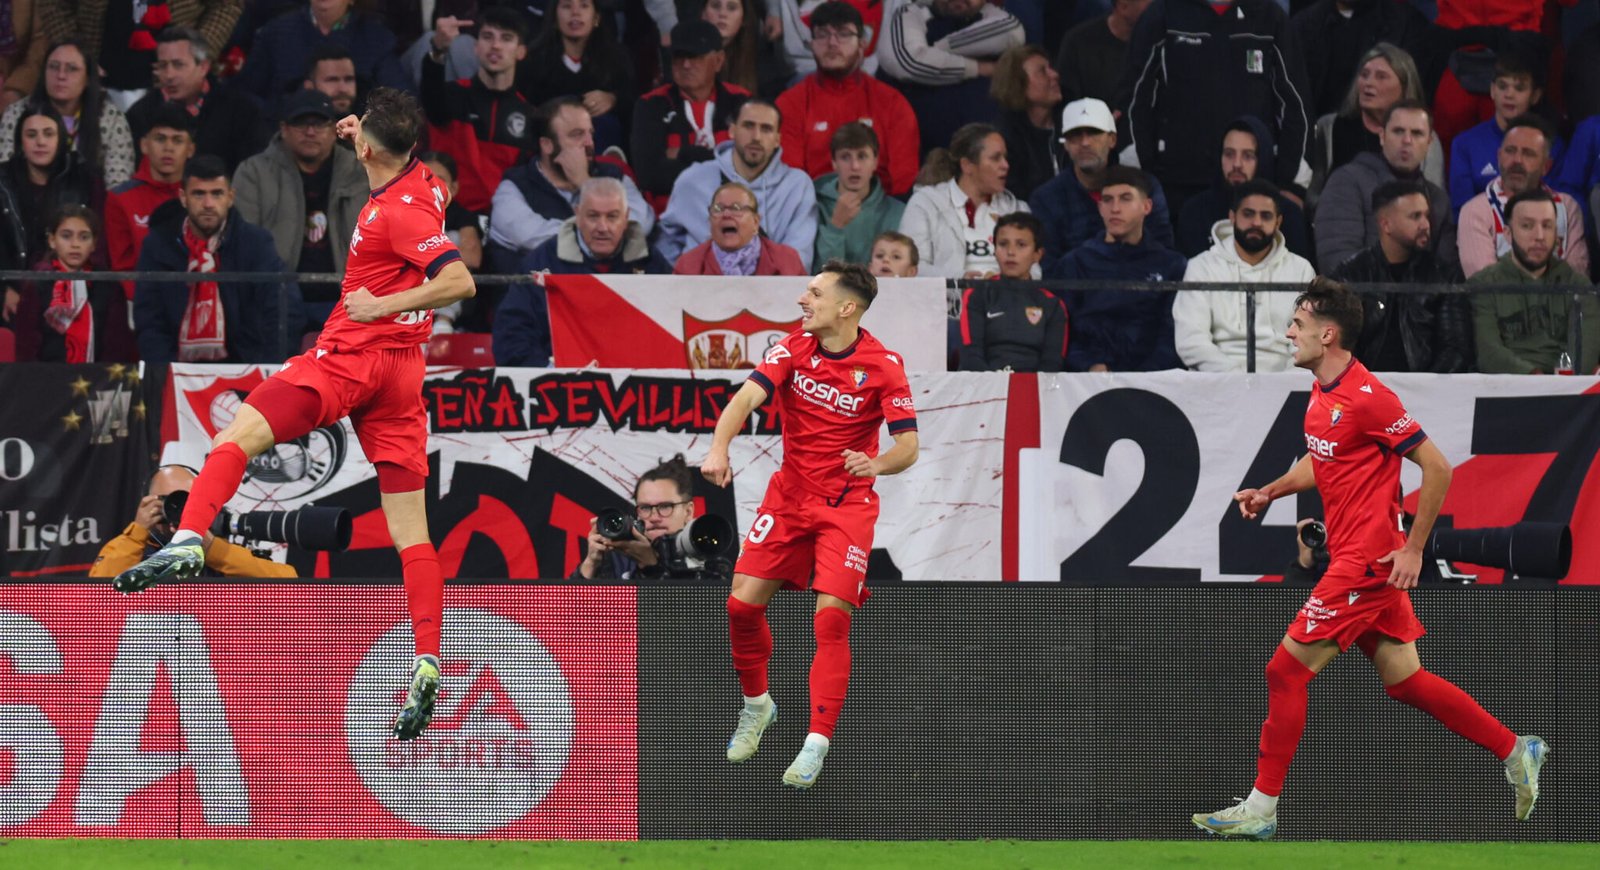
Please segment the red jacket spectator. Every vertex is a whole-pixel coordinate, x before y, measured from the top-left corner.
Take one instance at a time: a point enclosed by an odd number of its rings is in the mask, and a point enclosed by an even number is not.
[[[814,179],[833,171],[831,140],[840,125],[858,120],[873,127],[882,142],[877,176],[890,194],[900,196],[909,193],[919,168],[919,124],[906,99],[892,87],[859,71],[842,78],[831,78],[815,72],[779,96],[776,103],[782,115],[781,144],[784,162],[805,172]]]
[[[132,270],[136,267],[143,242],[149,231],[152,213],[161,205],[178,197],[181,184],[159,182],[152,177],[147,164],[142,163],[131,179],[113,188],[106,197],[104,208],[104,230],[111,271]]]
[[[790,247],[761,236],[759,257],[753,274],[757,276],[801,276],[809,274],[798,253]],[[676,262],[673,273],[679,275],[721,276],[723,272],[713,250],[714,241],[708,241],[685,252]]]

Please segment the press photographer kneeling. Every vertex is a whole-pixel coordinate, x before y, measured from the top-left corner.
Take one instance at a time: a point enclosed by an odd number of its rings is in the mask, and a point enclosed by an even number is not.
[[[682,453],[641,474],[635,486],[633,515],[613,509],[604,510],[591,521],[587,553],[569,579],[613,579],[636,580],[681,579],[713,579],[731,581],[736,542],[733,526],[728,520],[715,516],[696,517],[693,496],[693,475]]]
[[[117,536],[104,545],[89,572],[89,577],[110,578],[128,569],[165,544],[172,534],[171,521],[178,513],[163,510],[169,497],[180,492],[185,498],[196,477],[195,470],[183,465],[166,465],[158,468],[151,476],[147,485],[147,495],[141,499],[134,520]],[[203,543],[207,573],[222,577],[292,578],[297,576],[294,567],[257,556],[245,547],[236,545],[208,533]]]

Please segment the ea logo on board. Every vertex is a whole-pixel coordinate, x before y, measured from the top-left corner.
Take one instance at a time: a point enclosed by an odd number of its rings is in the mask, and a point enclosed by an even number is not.
[[[482,834],[518,820],[538,806],[565,771],[573,742],[574,713],[567,683],[557,662],[532,633],[515,621],[484,609],[448,609],[444,613],[440,691],[430,727],[414,741],[400,742],[389,732],[407,689],[413,647],[410,626],[400,622],[371,646],[348,687],[345,721],[347,752],[369,792],[398,818],[440,834]]]

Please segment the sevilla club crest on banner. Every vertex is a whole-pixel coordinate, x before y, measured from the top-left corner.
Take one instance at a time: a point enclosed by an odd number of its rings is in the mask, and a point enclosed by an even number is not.
[[[688,366],[693,369],[753,369],[770,348],[787,335],[799,328],[799,319],[782,322],[762,318],[746,309],[729,318],[715,321],[703,321],[685,312],[683,331]]]

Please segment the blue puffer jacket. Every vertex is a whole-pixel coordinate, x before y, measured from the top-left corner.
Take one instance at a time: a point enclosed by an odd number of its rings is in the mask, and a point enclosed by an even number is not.
[[[303,301],[297,284],[270,282],[220,283],[228,363],[278,363],[298,350],[304,323]],[[180,329],[189,297],[189,285],[179,282],[138,281],[135,289],[134,318],[141,359],[152,362],[170,362],[177,359]],[[276,250],[274,239],[265,229],[246,222],[234,208],[229,213],[218,252],[218,272],[286,272]],[[187,272],[188,252],[183,240],[184,211],[177,208],[167,210],[168,217],[153,226],[141,249],[137,270]],[[285,289],[287,328],[285,343],[279,343],[279,286]]]
[[[1174,346],[1173,292],[1107,291],[1071,291],[1064,294],[1071,321],[1072,336],[1067,359],[1067,371],[1084,371],[1100,363],[1115,371],[1153,371],[1183,367]],[[1100,238],[1090,239],[1055,262],[1045,277],[1075,280],[1140,281],[1150,282],[1181,281],[1188,263],[1180,254],[1147,237],[1139,245],[1111,244]]]

